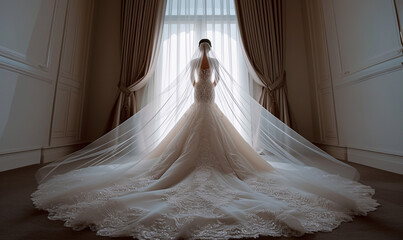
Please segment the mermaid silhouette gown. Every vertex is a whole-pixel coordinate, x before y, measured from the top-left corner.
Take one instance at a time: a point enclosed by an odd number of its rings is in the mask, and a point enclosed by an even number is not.
[[[56,176],[39,186],[38,190],[32,194],[32,200],[37,208],[49,211],[49,218],[53,220],[64,220],[66,226],[79,230],[88,227],[103,236],[132,236],[139,239],[170,239],[182,237],[192,239],[222,239],[248,237],[256,237],[260,235],[281,236],[295,236],[318,231],[330,231],[335,228],[342,222],[351,220],[353,215],[364,214],[375,209],[378,204],[371,197],[374,193],[372,189],[357,182],[324,172],[315,168],[303,167],[299,168],[271,163],[269,158],[260,155],[247,144],[220,110],[214,102],[215,95],[211,69],[199,69],[199,79],[194,88],[194,103],[159,145],[144,159],[138,164],[118,176],[104,175],[111,172],[110,166],[97,166],[80,169]],[[296,178],[294,172],[320,177],[320,183],[314,178],[310,180]]]

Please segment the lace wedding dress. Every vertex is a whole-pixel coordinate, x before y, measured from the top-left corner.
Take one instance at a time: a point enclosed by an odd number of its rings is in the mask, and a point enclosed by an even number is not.
[[[275,161],[275,156],[257,152],[239,133],[215,102],[215,87],[213,83],[214,67],[212,61],[208,69],[193,68],[197,73],[198,80],[194,86],[194,102],[159,143],[139,159],[133,159],[133,155],[126,155],[126,160],[121,162],[79,167],[61,174],[56,174],[40,184],[37,191],[32,194],[32,199],[36,207],[48,211],[50,219],[65,221],[65,225],[77,230],[88,227],[104,236],[130,236],[140,239],[173,239],[182,237],[192,239],[220,239],[254,237],[261,235],[278,236],[295,236],[320,231],[330,231],[335,228],[342,222],[351,220],[353,215],[363,215],[375,209],[378,204],[371,198],[374,190],[355,181],[314,167]],[[86,157],[92,153],[85,152]]]

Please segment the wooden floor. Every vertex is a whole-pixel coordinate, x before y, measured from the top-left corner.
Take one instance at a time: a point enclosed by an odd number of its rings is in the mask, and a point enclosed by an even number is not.
[[[33,176],[40,165],[35,165],[18,169],[0,173],[0,240],[11,240],[17,239],[26,240],[60,240],[83,239],[87,240],[98,239],[109,239],[109,238],[97,236],[94,232],[87,230],[77,232],[63,226],[63,222],[59,221],[52,221],[47,219],[47,212],[36,210],[33,206],[30,200],[30,194],[36,189],[36,183]],[[322,233],[308,234],[296,239],[301,240],[317,240],[321,239],[326,240],[386,240],[403,239],[403,176],[355,164],[351,164],[361,172],[361,182],[365,184],[373,187],[376,191],[375,197],[381,205],[377,211],[369,213],[366,217],[356,217],[353,222],[343,223],[340,227],[329,233]],[[275,239],[280,240],[293,238],[282,238],[262,237],[259,239]],[[130,238],[113,238],[116,239],[132,239]]]

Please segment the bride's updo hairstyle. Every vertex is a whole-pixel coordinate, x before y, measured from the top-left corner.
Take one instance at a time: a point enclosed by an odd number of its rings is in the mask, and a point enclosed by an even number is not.
[[[203,43],[208,43],[208,44],[211,48],[211,41],[208,39],[201,39],[199,42],[199,46]]]
[[[201,50],[205,50],[209,51],[211,47],[211,41],[208,39],[201,39],[199,42],[199,49]]]

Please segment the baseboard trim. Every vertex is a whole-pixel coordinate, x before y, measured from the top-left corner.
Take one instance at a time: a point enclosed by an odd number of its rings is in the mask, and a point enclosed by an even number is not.
[[[0,172],[10,170],[40,163],[41,157],[41,149],[32,149],[34,150],[29,150],[18,152],[2,154],[0,156]]]
[[[346,161],[347,161],[347,148],[338,146],[321,144],[316,144],[317,146],[326,152],[330,155],[339,160]]]
[[[0,172],[14,169],[36,164],[52,162],[80,149],[89,143],[85,143],[81,142],[79,143],[66,145],[64,146],[54,146],[46,147],[35,149],[21,151],[2,154],[0,154]]]
[[[64,146],[50,147],[49,147],[42,149],[41,159],[41,163],[47,163],[52,162],[61,158],[86,146],[89,143],[79,143],[77,144]]]
[[[367,150],[345,147],[331,145],[320,143],[315,143],[318,147],[337,159],[356,163],[375,168],[399,174],[403,175],[403,156],[371,151]]]
[[[357,149],[352,149],[348,148],[347,151],[348,161],[376,168],[395,173],[403,175],[403,156],[394,155],[375,152],[368,151]]]

